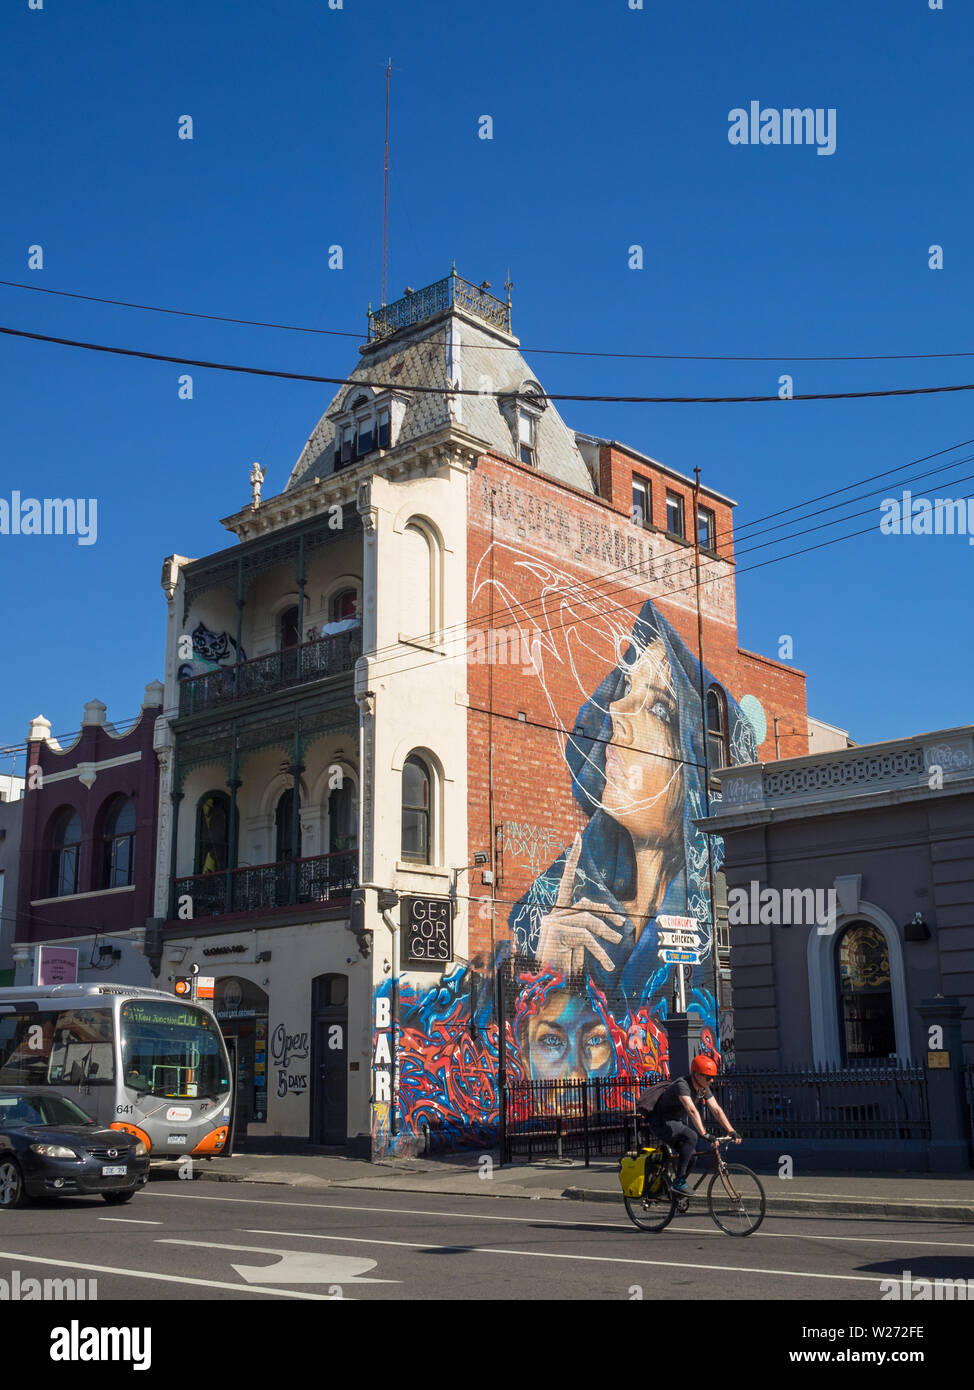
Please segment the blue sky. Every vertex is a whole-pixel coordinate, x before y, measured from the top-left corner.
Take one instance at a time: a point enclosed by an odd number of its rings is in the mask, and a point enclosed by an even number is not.
[[[358,333],[380,289],[384,64],[393,57],[390,299],[457,269],[473,281],[514,279],[514,329],[525,346],[637,353],[740,356],[928,353],[973,351],[971,14],[959,0],[881,0],[683,4],[536,0],[478,6],[374,0],[250,0],[134,6],[127,0],[46,0],[40,12],[10,0],[0,20],[0,102],[4,133],[0,279],[97,296]],[[20,743],[35,713],[64,733],[78,728],[84,701],[97,695],[119,721],[137,714],[145,683],[162,675],[165,608],[158,580],[166,554],[201,555],[234,542],[218,521],[246,503],[251,461],[267,465],[266,496],[281,489],[332,388],[196,371],[194,400],[177,399],[179,368],[0,337],[0,495],[97,497],[99,540],[0,536],[4,679],[0,687],[0,745]],[[965,611],[974,552],[963,536],[883,536],[869,535],[738,576],[741,645],[775,656],[784,633],[808,679],[809,710],[867,741],[970,722],[972,659]],[[570,426],[624,441],[738,499],[738,532],[756,518],[974,436],[971,392],[879,400],[751,405],[563,405]],[[211,323],[89,304],[0,285],[0,325],[154,351],[340,376],[357,363],[357,340]],[[528,360],[550,392],[664,395],[776,394],[782,372],[804,393],[974,381],[974,359],[848,363],[643,361],[537,355]],[[730,145],[728,113],[749,104],[836,109],[836,148]],[[873,523],[888,486],[850,523],[741,558],[741,566]],[[911,488],[928,497],[974,493],[974,460]],[[43,246],[44,270],[27,269],[28,246]],[[328,270],[329,245],[343,246],[344,269]],[[944,269],[928,268],[929,245],[944,246]],[[630,245],[644,247],[644,270],[628,269]],[[182,114],[194,118],[193,141],[176,138]],[[481,115],[493,117],[493,140],[477,138]]]

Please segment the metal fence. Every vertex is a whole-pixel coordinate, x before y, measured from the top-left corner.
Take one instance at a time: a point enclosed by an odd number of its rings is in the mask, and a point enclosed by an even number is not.
[[[636,1099],[641,1090],[663,1077],[648,1072],[644,1078],[597,1078],[584,1081],[522,1081],[510,1083],[505,1090],[505,1120],[502,1158],[504,1162],[541,1157],[583,1158],[587,1167],[591,1156],[618,1157],[633,1141],[633,1123]]]
[[[715,1095],[735,1127],[749,1138],[872,1139],[928,1140],[931,1134],[925,1069],[907,1064],[865,1065],[842,1068],[806,1068],[790,1070],[735,1069],[723,1073],[715,1083]]]

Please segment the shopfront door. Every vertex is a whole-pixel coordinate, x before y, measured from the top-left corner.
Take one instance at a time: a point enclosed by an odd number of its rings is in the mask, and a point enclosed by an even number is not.
[[[260,987],[245,979],[231,976],[216,980],[214,995],[214,1011],[232,1058],[236,1061],[234,1078],[236,1092],[235,1147],[243,1148],[249,1123],[267,1123],[267,1051],[268,997]]]
[[[311,1142],[324,1145],[344,1144],[347,1134],[347,1067],[348,979],[345,975],[328,974],[317,977],[313,983],[313,1055],[311,1111]]]

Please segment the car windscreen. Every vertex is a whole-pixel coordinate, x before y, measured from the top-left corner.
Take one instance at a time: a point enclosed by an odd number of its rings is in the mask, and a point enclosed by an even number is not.
[[[23,1128],[27,1126],[92,1126],[96,1121],[66,1097],[52,1094],[43,1096],[0,1096],[0,1128]]]
[[[122,1080],[126,1086],[140,1093],[170,1098],[215,1098],[229,1089],[229,1074],[223,1042],[216,1020],[202,1009],[176,1002],[139,1000],[123,1002],[120,1012],[122,1052]]]

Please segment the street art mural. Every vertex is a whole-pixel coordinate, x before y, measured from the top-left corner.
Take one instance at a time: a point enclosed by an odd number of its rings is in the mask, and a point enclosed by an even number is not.
[[[390,1121],[397,1135],[378,1137],[380,1147],[400,1136],[422,1136],[425,1146],[492,1145],[497,1140],[501,1043],[508,1081],[557,1082],[603,1079],[619,1082],[621,1103],[629,1104],[646,1079],[669,1074],[666,1019],[673,1006],[673,967],[660,959],[659,918],[691,917],[702,943],[686,1010],[700,1020],[702,1048],[719,1057],[717,1009],[712,990],[711,882],[722,861],[722,845],[707,838],[693,822],[708,814],[702,696],[715,689],[723,711],[725,740],[734,764],[757,760],[756,732],[735,698],[697,659],[651,599],[637,612],[600,601],[589,586],[545,560],[510,550],[495,569],[522,580],[532,599],[529,611],[511,588],[486,577],[494,570],[486,553],[474,578],[473,598],[485,591],[489,611],[505,610],[520,630],[516,651],[533,653],[525,681],[536,681],[550,713],[551,734],[568,773],[551,794],[568,785],[577,808],[575,835],[546,864],[537,849],[559,845],[558,831],[531,836],[531,853],[517,855],[532,877],[513,902],[493,949],[443,978],[400,976],[395,1011],[397,1078]],[[504,854],[518,840],[504,824]],[[537,1086],[524,1104],[537,1104]]]
[[[208,629],[200,621],[191,634],[193,655],[192,660],[182,663],[177,670],[177,680],[214,671],[246,660],[246,654],[242,648],[238,649],[235,638],[228,632],[216,633]]]

